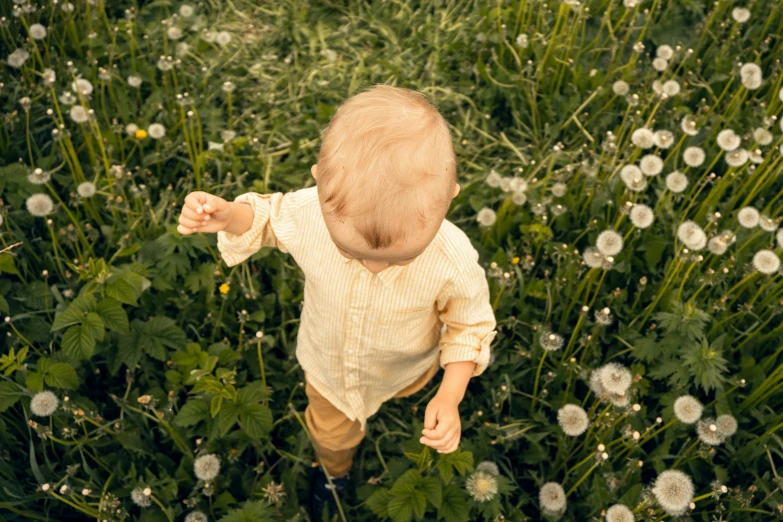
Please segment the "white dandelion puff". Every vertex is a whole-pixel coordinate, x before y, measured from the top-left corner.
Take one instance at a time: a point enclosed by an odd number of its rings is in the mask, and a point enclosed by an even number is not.
[[[621,169],[620,174],[622,180],[626,185],[629,190],[636,192],[642,192],[647,186],[647,182],[641,170],[635,165],[627,165]]]
[[[667,513],[673,516],[680,515],[684,513],[693,499],[694,493],[694,486],[689,476],[682,472],[677,470],[665,470],[656,479],[652,492],[658,502]]]
[[[209,481],[213,479],[218,475],[220,468],[220,462],[217,456],[213,454],[207,454],[199,457],[194,463],[194,472],[197,478],[205,481]]]
[[[519,191],[513,193],[511,199],[514,204],[520,206],[525,204],[527,200],[527,196],[525,192]]]
[[[757,226],[759,222],[760,218],[760,213],[756,208],[749,206],[743,208],[738,212],[737,217],[740,225],[745,228],[753,228]]]
[[[128,76],[127,81],[129,86],[133,87],[135,88],[140,86],[143,82],[142,78],[138,74],[135,74]]]
[[[553,482],[547,482],[541,488],[539,494],[539,499],[542,512],[548,515],[554,515],[564,513],[566,509],[566,497],[564,489],[559,483]]]
[[[50,179],[50,173],[40,168],[36,168],[27,176],[27,180],[32,184],[41,185],[47,183]]]
[[[30,56],[28,52],[21,48],[19,48],[14,51],[8,55],[7,61],[9,66],[16,68],[20,68],[26,61]]]
[[[80,94],[85,97],[87,97],[91,95],[93,91],[93,86],[90,81],[83,78],[78,78],[71,83],[71,88],[74,93]]]
[[[629,369],[621,365],[614,363],[608,363],[597,370],[603,387],[608,392],[617,395],[621,395],[625,394],[632,384],[633,377]]]
[[[31,195],[27,198],[25,203],[28,211],[31,215],[38,217],[43,217],[51,214],[54,210],[54,203],[49,195],[41,193]]]
[[[725,151],[732,151],[738,148],[741,143],[741,139],[732,129],[726,129],[718,133],[717,138],[717,143],[719,147]]]
[[[59,404],[59,400],[53,392],[47,390],[35,394],[32,399],[30,404],[30,408],[33,414],[37,416],[44,417],[52,415],[56,411]]]
[[[656,79],[652,83],[652,88],[655,93],[659,95],[663,94],[662,86],[662,82],[661,81]]]
[[[147,488],[136,487],[131,492],[131,498],[133,502],[137,505],[141,507],[148,507],[152,504],[151,495],[144,494]]]
[[[665,71],[668,66],[668,61],[665,59],[658,57],[654,59],[653,58],[652,64],[653,68],[658,71],[661,72]]]
[[[496,476],[500,473],[499,469],[496,463],[491,461],[483,461],[476,466],[476,471],[483,471]]]
[[[607,509],[606,514],[606,522],[635,522],[635,517],[632,511],[626,506],[622,504],[616,504]]]
[[[183,4],[179,9],[179,15],[183,17],[187,18],[193,15],[194,13],[194,8],[191,6],[187,4]]]
[[[56,72],[49,68],[45,68],[42,73],[43,80],[46,85],[51,86],[56,82]]]
[[[654,139],[656,147],[663,149],[667,149],[671,147],[674,142],[674,136],[672,132],[667,130],[659,130],[654,132]]]
[[[562,348],[564,341],[563,337],[559,335],[552,332],[542,332],[539,341],[540,344],[544,350],[552,352],[556,351]]]
[[[512,177],[509,181],[509,189],[513,192],[526,192],[528,188],[528,182],[524,178],[518,177]]]
[[[740,148],[727,153],[725,156],[726,163],[733,167],[738,167],[744,165],[748,161],[749,157],[748,151],[744,149]]]
[[[703,406],[695,397],[688,395],[684,395],[676,399],[673,406],[675,416],[677,417],[679,421],[685,424],[692,424],[698,421],[701,417],[703,410]]]
[[[630,218],[632,223],[636,228],[645,229],[652,225],[654,218],[654,212],[649,206],[642,204],[635,204],[630,211]]]
[[[166,34],[167,34],[168,38],[173,40],[177,40],[182,37],[183,33],[181,29],[179,27],[175,26],[170,26],[167,30]]]
[[[665,60],[669,60],[673,57],[674,51],[672,47],[668,45],[664,44],[659,46],[656,50],[656,56]]]
[[[33,39],[40,40],[46,38],[47,34],[47,29],[42,24],[36,23],[29,26],[29,31],[30,35]]]
[[[764,249],[766,250],[761,250],[754,255],[752,262],[755,269],[762,273],[767,275],[775,273],[779,270],[781,263],[779,258],[773,251]]]
[[[629,92],[630,88],[628,83],[622,80],[617,80],[612,84],[612,89],[615,95],[621,96],[625,96]]]
[[[687,188],[689,183],[687,177],[682,173],[678,171],[674,171],[667,175],[666,179],[666,183],[667,189],[674,193],[681,193]]]
[[[200,511],[193,511],[186,516],[184,522],[208,522],[207,515]]]
[[[676,95],[680,93],[681,89],[680,85],[677,81],[673,80],[669,80],[664,82],[662,86],[662,92],[671,97]]]
[[[683,154],[683,161],[690,167],[697,167],[701,166],[704,162],[706,158],[705,151],[701,147],[695,146],[690,147],[686,148]]]
[[[603,326],[607,326],[612,324],[613,318],[610,309],[606,307],[600,310],[596,310],[594,313],[595,321],[599,324]]]
[[[724,439],[718,430],[715,419],[711,418],[704,418],[699,421],[697,425],[697,435],[702,442],[711,446],[716,446],[721,444],[724,440]]]
[[[77,191],[79,195],[83,198],[88,198],[94,196],[97,190],[95,185],[92,182],[87,181],[80,183],[77,187]]]
[[[690,250],[701,250],[706,246],[707,240],[706,235],[701,227],[693,221],[689,220],[679,225],[677,232],[678,237]]]
[[[527,35],[525,34],[519,34],[516,39],[515,41],[517,46],[524,49],[525,47],[526,49],[529,45],[529,39]]]
[[[748,159],[753,163],[758,164],[762,163],[764,159],[760,149],[756,149],[754,150],[749,152],[748,155]]]
[[[493,169],[492,169],[487,177],[485,181],[487,185],[493,188],[497,188],[500,187],[501,180],[501,176]]]
[[[777,232],[776,237],[777,243],[779,248],[783,249],[783,228],[782,228]]]
[[[694,119],[690,116],[685,116],[681,121],[680,127],[683,132],[688,135],[693,136],[697,135],[698,131],[696,123]]]
[[[740,69],[741,81],[744,87],[750,90],[758,89],[762,85],[763,79],[762,70],[757,64],[751,63],[745,63]]]
[[[481,226],[488,227],[492,226],[496,220],[496,215],[495,211],[487,207],[483,207],[477,214],[476,221],[478,221]]]
[[[639,128],[632,133],[631,138],[632,143],[636,146],[644,149],[648,149],[653,147],[655,143],[654,137],[654,133],[650,129],[646,128]]]
[[[738,424],[736,420],[732,415],[728,414],[724,414],[717,417],[716,421],[716,425],[720,434],[724,437],[729,437],[735,434],[738,428]]]
[[[639,164],[640,169],[645,175],[650,176],[655,176],[661,173],[663,169],[663,160],[659,157],[655,155],[650,154],[642,157]]]
[[[80,105],[74,105],[70,110],[69,114],[72,120],[77,123],[83,123],[89,120],[89,115],[86,109]]]
[[[768,232],[775,232],[778,228],[777,222],[768,216],[762,215],[759,221],[759,226],[764,230]]]
[[[575,404],[567,404],[558,410],[557,414],[558,422],[565,434],[571,436],[578,436],[585,432],[589,424],[587,413],[583,408]]]
[[[552,185],[551,190],[552,194],[557,197],[562,197],[566,194],[567,190],[567,185],[563,183],[556,183]]]
[[[221,46],[225,46],[229,44],[232,40],[232,36],[229,32],[225,31],[219,31],[215,37],[215,41]]]
[[[160,139],[164,137],[166,133],[165,127],[161,124],[157,123],[153,123],[148,127],[147,131],[149,136],[154,139]]]
[[[583,259],[586,265],[590,268],[602,268],[604,265],[605,258],[596,247],[588,247],[583,253]]]
[[[623,239],[620,234],[613,230],[605,230],[598,235],[596,242],[596,246],[603,256],[614,256],[620,253],[623,247]]]
[[[139,128],[136,124],[132,123],[125,125],[125,131],[128,135],[133,136],[135,136],[136,132],[140,129]]]
[[[769,145],[773,141],[773,137],[772,133],[768,130],[764,128],[756,128],[753,132],[753,136],[756,142],[760,145]]]
[[[728,230],[724,230],[719,234],[710,239],[708,243],[708,248],[710,252],[716,255],[723,255],[727,250],[730,245],[734,243],[735,239],[734,233]]]
[[[731,16],[734,20],[739,23],[743,23],[748,21],[751,15],[751,13],[749,9],[742,7],[737,7],[732,10]]]
[[[477,502],[484,502],[492,500],[498,492],[498,484],[495,476],[484,471],[476,471],[470,475],[466,481],[466,488],[471,497]]]

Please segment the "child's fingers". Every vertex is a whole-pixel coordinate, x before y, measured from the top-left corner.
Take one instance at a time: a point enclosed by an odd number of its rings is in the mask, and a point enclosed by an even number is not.
[[[188,235],[193,233],[198,230],[196,230],[190,227],[187,227],[181,224],[177,226],[177,231],[182,234],[184,235]]]
[[[183,215],[180,215],[179,220],[179,224],[191,228],[197,228],[203,225],[201,220],[196,220],[188,218]]]
[[[204,210],[199,210],[202,206],[206,202],[208,194],[202,191],[196,191],[188,194],[185,198],[184,203],[185,203],[184,207],[190,208],[192,211],[200,214]]]
[[[223,199],[219,197],[208,194],[205,202],[203,206],[204,212],[212,213],[224,210],[228,208],[228,202]]]
[[[183,206],[181,213],[181,216],[196,221],[202,221],[205,216],[204,214],[199,214],[193,209],[187,206]]]

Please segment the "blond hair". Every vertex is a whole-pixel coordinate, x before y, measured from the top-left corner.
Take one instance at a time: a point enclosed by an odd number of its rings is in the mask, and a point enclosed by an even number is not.
[[[317,163],[317,184],[321,198],[332,217],[343,222],[350,220],[352,227],[372,250],[382,249],[398,243],[432,220],[442,221],[448,211],[456,184],[456,160],[450,129],[439,111],[419,91],[387,85],[378,84],[346,100],[338,109],[324,132]]]

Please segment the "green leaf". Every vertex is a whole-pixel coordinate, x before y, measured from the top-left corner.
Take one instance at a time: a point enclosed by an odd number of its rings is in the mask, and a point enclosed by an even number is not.
[[[79,296],[70,304],[66,310],[56,315],[56,316],[50,331],[56,331],[72,324],[81,322],[86,314],[96,309],[96,300],[94,296],[90,294],[84,294]]]
[[[115,276],[106,283],[105,287],[106,295],[122,303],[136,306],[136,292],[133,286],[121,277]]]
[[[239,414],[239,409],[233,402],[226,400],[222,400],[223,397],[216,396],[212,401],[213,406],[216,398],[222,401],[222,406],[219,407],[219,416],[218,420],[220,437],[226,435],[231,428],[236,424]]]
[[[106,298],[98,304],[95,311],[101,318],[106,328],[121,334],[129,334],[129,322],[127,314],[119,302],[111,298]]]
[[[155,317],[144,325],[143,334],[140,340],[142,349],[151,356],[163,362],[166,358],[165,347],[176,349],[183,348],[187,340],[183,331],[176,325],[175,321],[167,317]]]
[[[22,277],[15,266],[14,259],[12,255],[8,253],[0,254],[0,273],[10,273]]]
[[[457,450],[451,453],[441,453],[436,464],[443,478],[444,482],[448,484],[451,480],[455,469],[461,475],[465,475],[466,472],[473,469],[473,457],[472,452]]]
[[[268,435],[272,428],[273,422],[272,412],[269,408],[259,404],[247,404],[242,407],[240,411],[239,421],[242,428],[248,436],[254,439],[259,439]]]
[[[438,519],[442,518],[449,522],[467,522],[470,520],[469,511],[469,507],[466,494],[461,488],[453,484],[444,487],[442,501],[438,513]]]
[[[85,317],[82,322],[82,326],[89,328],[94,338],[99,341],[103,341],[105,330],[103,321],[99,315],[94,312],[89,312]]]
[[[205,401],[192,399],[184,404],[172,421],[175,425],[185,427],[197,424],[199,422],[209,420],[209,404]]]
[[[52,387],[73,390],[77,389],[80,383],[75,370],[69,363],[57,362],[47,369],[44,376],[44,381],[47,385]]]
[[[93,353],[96,341],[91,329],[89,326],[79,325],[69,327],[63,336],[62,341],[62,346],[63,352],[71,358],[84,360],[89,359]]]
[[[263,390],[263,383],[256,381],[238,390],[236,403],[241,404],[251,404],[258,403],[268,398],[268,394]]]
[[[413,517],[414,506],[412,501],[407,497],[401,497],[393,496],[388,505],[388,512],[390,517],[396,522],[409,522]],[[419,495],[426,507],[426,500],[422,494]]]
[[[36,393],[42,391],[44,386],[44,374],[41,372],[28,372],[26,380],[26,386],[30,392]]]
[[[18,387],[13,382],[5,381],[0,381],[0,413],[5,411],[16,403],[23,396]]]
[[[389,517],[389,511],[388,506],[392,496],[387,488],[381,488],[377,490],[367,499],[366,504],[375,515],[382,518]]]
[[[427,500],[436,508],[440,507],[442,499],[442,487],[439,479],[432,477],[422,477],[417,486],[418,490],[422,492]]]
[[[248,501],[240,509],[234,509],[224,516],[217,522],[274,522],[273,511],[270,505],[264,500]]]

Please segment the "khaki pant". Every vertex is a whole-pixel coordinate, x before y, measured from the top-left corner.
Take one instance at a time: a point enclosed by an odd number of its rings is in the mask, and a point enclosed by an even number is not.
[[[352,466],[354,454],[366,432],[360,429],[360,422],[356,420],[352,421],[319,393],[310,383],[307,379],[307,372],[304,372],[306,385],[305,389],[309,402],[305,412],[306,424],[313,440],[317,457],[321,465],[325,467],[333,478],[345,476]],[[423,388],[432,378],[439,369],[439,359],[436,359],[435,364],[426,372],[411,384],[397,393],[393,398],[400,398],[410,396]]]

